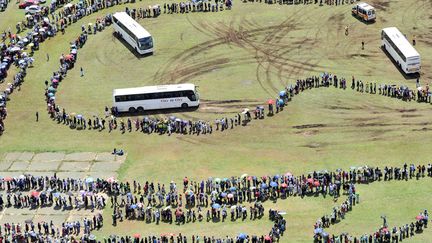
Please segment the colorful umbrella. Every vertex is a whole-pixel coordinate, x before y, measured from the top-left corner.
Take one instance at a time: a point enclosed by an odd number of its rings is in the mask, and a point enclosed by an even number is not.
[[[108,177],[106,181],[109,183],[114,183],[116,181],[114,177],[109,177],[109,179]]]
[[[269,99],[267,102],[267,104],[273,104],[271,105],[275,104],[275,101],[273,99]]]
[[[216,203],[215,202],[212,206],[213,209],[218,209],[222,206],[220,204]]]

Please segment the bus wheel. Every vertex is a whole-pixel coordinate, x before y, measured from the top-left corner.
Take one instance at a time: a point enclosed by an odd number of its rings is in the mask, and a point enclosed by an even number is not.
[[[138,112],[140,113],[144,112],[144,108],[140,106],[140,107],[137,108]]]
[[[129,109],[129,113],[135,113],[136,111],[137,110],[133,107],[130,107]]]
[[[185,108],[183,109],[188,108],[188,104],[184,103],[181,105],[181,108]]]

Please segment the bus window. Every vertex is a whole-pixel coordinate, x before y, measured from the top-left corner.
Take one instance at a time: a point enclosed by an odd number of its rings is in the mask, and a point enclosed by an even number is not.
[[[149,49],[153,47],[152,37],[149,37],[140,39],[139,40],[140,49]]]
[[[197,100],[194,92],[190,90],[189,91],[185,91],[185,92],[187,96],[190,101],[195,101]]]

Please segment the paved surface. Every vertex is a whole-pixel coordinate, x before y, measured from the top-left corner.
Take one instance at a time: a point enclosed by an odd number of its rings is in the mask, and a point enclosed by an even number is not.
[[[125,160],[127,156],[115,156],[110,153],[102,153],[84,152],[67,154],[59,152],[36,153],[26,152],[11,152],[0,158],[0,176],[7,177],[5,176],[16,177],[25,173],[40,176],[50,176],[56,173],[59,178],[69,177],[80,178],[84,178],[89,176],[102,178],[117,177],[117,171]],[[92,212],[89,210],[66,210],[50,208],[41,208],[32,210],[28,209],[8,208],[0,211],[0,225],[13,222],[22,224],[26,221],[31,220],[35,222],[52,220],[55,225],[61,225],[61,223],[67,221],[80,220],[86,217],[91,217],[95,214],[100,212],[96,210]],[[0,192],[0,194],[5,194],[5,192]]]

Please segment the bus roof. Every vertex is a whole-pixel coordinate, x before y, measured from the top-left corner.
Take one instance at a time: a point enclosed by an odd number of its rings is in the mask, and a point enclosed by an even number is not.
[[[371,10],[375,8],[373,7],[367,3],[363,2],[361,2],[356,5],[365,10]]]
[[[147,86],[131,88],[118,89],[114,89],[113,91],[113,95],[115,96],[119,95],[140,94],[151,93],[166,92],[184,90],[191,90],[195,91],[195,85],[190,83],[186,83],[184,84],[163,85],[151,86]]]
[[[112,15],[114,17],[130,30],[138,39],[149,37],[152,35],[138,23],[125,12],[118,12]]]
[[[401,32],[395,27],[387,27],[389,28],[384,28],[383,30],[387,35],[400,50],[406,58],[415,57],[419,57],[420,55],[415,49]]]

